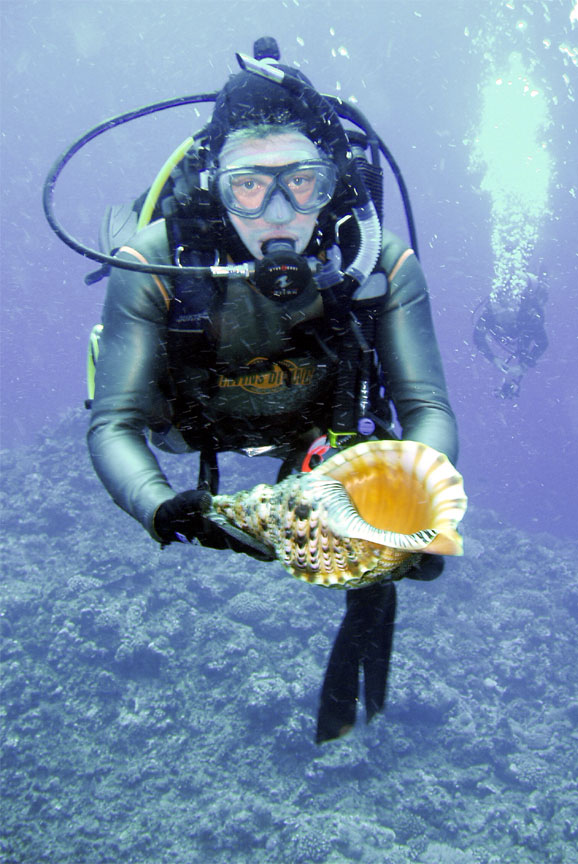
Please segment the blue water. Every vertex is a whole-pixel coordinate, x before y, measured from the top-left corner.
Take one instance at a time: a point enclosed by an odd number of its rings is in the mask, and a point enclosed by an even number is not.
[[[576,399],[578,311],[575,302],[578,168],[575,157],[577,71],[567,52],[577,43],[569,2],[514,4],[513,12],[500,2],[435,4],[431,2],[368,2],[355,5],[339,2],[215,2],[209,14],[205,5],[179,2],[149,3],[9,2],[2,3],[3,156],[2,161],[2,437],[5,447],[30,440],[67,407],[79,405],[84,397],[84,356],[87,334],[99,317],[104,287],[85,288],[83,278],[92,265],[72,253],[51,234],[40,212],[40,187],[55,157],[86,129],[117,113],[174,95],[217,90],[235,65],[234,52],[249,52],[256,35],[276,33],[287,63],[298,62],[320,90],[356,100],[386,141],[402,168],[412,199],[450,391],[461,429],[461,465],[472,501],[495,508],[507,521],[531,529],[545,526],[562,536],[575,536],[575,448],[578,414]],[[496,371],[474,353],[471,314],[490,291],[494,270],[489,194],[479,191],[483,175],[469,171],[472,139],[481,124],[481,87],[502,73],[513,49],[520,51],[527,69],[547,100],[551,123],[544,137],[553,166],[548,204],[530,267],[545,266],[551,294],[546,313],[550,347],[535,370],[527,376],[516,404],[499,402],[492,394],[499,382]],[[133,124],[93,143],[66,171],[57,190],[57,211],[67,227],[94,244],[102,211],[109,202],[130,200],[146,187],[172,148],[202,123],[188,107]],[[404,235],[404,220],[394,187],[386,203],[387,225]],[[488,41],[492,47],[489,61],[483,51]]]
[[[274,0],[200,3],[181,0],[83,3],[75,0],[4,0],[0,6],[2,95],[1,430],[6,485],[4,591],[10,612],[6,661],[22,666],[9,674],[6,766],[22,816],[3,851],[5,861],[202,861],[212,847],[216,861],[351,861],[497,862],[506,836],[512,861],[567,860],[577,826],[570,788],[559,806],[559,849],[537,824],[549,820],[539,793],[546,751],[534,746],[546,724],[559,723],[558,738],[575,746],[556,753],[554,773],[573,762],[576,777],[576,710],[569,670],[556,680],[559,657],[568,662],[576,569],[578,317],[577,17],[571,2],[483,2]],[[82,133],[111,115],[175,95],[216,91],[236,65],[234,56],[263,34],[276,35],[287,63],[298,63],[321,91],[356,100],[396,156],[410,191],[448,384],[461,432],[460,466],[471,503],[471,557],[427,588],[406,587],[391,697],[391,727],[383,719],[320,765],[308,744],[323,661],[342,607],[338,597],[308,597],[277,572],[281,621],[290,605],[331,620],[326,630],[296,620],[288,635],[275,622],[261,630],[228,612],[224,619],[245,647],[237,670],[232,637],[218,633],[219,609],[262,583],[238,572],[221,592],[208,577],[219,557],[200,557],[188,576],[177,570],[176,598],[171,596],[173,568],[186,567],[172,550],[151,564],[151,547],[143,532],[108,502],[83,455],[83,416],[61,422],[83,403],[86,336],[99,317],[105,287],[82,284],[92,265],[62,245],[45,224],[40,199],[42,182],[54,158]],[[548,125],[539,132],[552,167],[546,205],[531,226],[536,238],[527,265],[547,272],[549,295],[546,317],[549,347],[513,402],[495,398],[499,373],[474,351],[472,314],[490,291],[495,269],[491,199],[471,161],[473,142],[481,127],[483,87],[504,73],[513,50],[547,105]],[[101,214],[108,203],[130,200],[145,190],[172,149],[201,125],[207,114],[186,108],[136,122],[94,142],[67,168],[57,189],[57,211],[68,229],[94,245]],[[230,667],[199,660],[190,675],[202,677],[201,704],[195,704],[186,670],[173,653],[190,657],[200,635],[175,619],[192,604],[230,651]],[[115,653],[140,626],[171,658],[168,677],[126,678]],[[273,694],[262,698],[270,722],[244,698],[221,704],[210,688],[232,692],[243,677],[258,676],[261,665]],[[59,783],[82,776],[82,791],[70,833],[86,839],[64,856],[58,807],[72,808]],[[406,237],[402,209],[393,184],[387,184],[386,225]],[[82,726],[92,699],[72,672],[76,659],[93,670],[86,679],[97,689],[94,718]],[[161,689],[177,731],[146,713]],[[493,799],[496,816],[476,828],[473,801]],[[429,790],[419,811],[400,824],[410,790]],[[214,846],[184,816],[196,807],[205,833],[226,825]],[[120,773],[115,774],[114,742],[106,723],[121,723]],[[62,758],[47,743],[68,715],[71,735],[58,737]],[[167,858],[144,841],[139,853],[137,833],[162,838]],[[47,675],[66,695],[44,703]],[[479,745],[503,734],[499,758]],[[454,767],[448,770],[449,726],[457,740]],[[335,811],[342,819],[334,847],[328,825]],[[455,796],[463,802],[467,818],[450,817]],[[528,672],[524,651],[539,668],[540,687]],[[484,719],[468,728],[467,700]],[[107,775],[107,794],[98,799],[98,771]],[[108,629],[88,622],[101,613],[113,621]],[[252,787],[248,815],[241,808],[246,784]],[[484,838],[469,856],[468,834]],[[145,733],[135,732],[139,698]],[[376,802],[383,799],[394,816],[385,819]],[[213,731],[224,711],[226,727],[220,737]],[[108,840],[111,831],[123,836],[116,851]],[[450,679],[455,659],[465,680]],[[196,709],[189,728],[180,711]],[[26,727],[38,737],[37,751],[26,737]],[[411,709],[426,711],[419,729]],[[138,779],[130,778],[131,759],[138,761]],[[51,504],[37,527],[33,514]],[[139,760],[150,752],[149,775]],[[43,465],[51,482],[43,492]],[[286,638],[286,653],[272,650]],[[491,631],[480,633],[481,615]]]

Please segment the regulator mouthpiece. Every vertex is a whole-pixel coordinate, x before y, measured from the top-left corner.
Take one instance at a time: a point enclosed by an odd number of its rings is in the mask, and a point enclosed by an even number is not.
[[[297,298],[310,283],[312,276],[309,264],[306,259],[295,251],[295,241],[283,238],[266,241],[263,246],[264,257],[256,262],[254,275],[256,286],[263,295],[277,302],[286,303]]]

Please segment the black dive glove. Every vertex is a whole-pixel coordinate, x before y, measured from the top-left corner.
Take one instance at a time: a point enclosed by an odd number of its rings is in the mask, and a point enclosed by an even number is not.
[[[159,506],[154,518],[154,529],[164,546],[176,541],[181,542],[198,540],[201,545],[217,549],[230,549],[235,552],[248,554],[258,560],[271,561],[275,559],[274,552],[239,529],[228,525],[222,527],[206,517],[211,507],[212,497],[209,492],[200,490],[189,490],[176,495]]]
[[[192,541],[203,528],[203,514],[209,511],[212,499],[209,492],[200,490],[196,491],[191,490],[176,495],[159,506],[154,517],[154,529],[163,544],[168,544],[174,541]]]
[[[404,576],[407,578],[418,581],[432,581],[440,576],[444,569],[445,563],[443,556],[434,554],[423,554],[418,564],[412,567]]]

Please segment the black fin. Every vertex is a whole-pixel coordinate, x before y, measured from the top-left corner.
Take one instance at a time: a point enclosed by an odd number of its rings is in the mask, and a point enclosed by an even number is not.
[[[379,596],[375,597],[367,618],[367,626],[363,657],[366,716],[368,724],[376,713],[380,712],[384,707],[396,612],[396,589],[394,583],[387,583],[376,587],[380,588]]]
[[[362,661],[364,665],[366,712],[368,721],[384,706],[387,677],[392,644],[396,604],[396,591],[393,583],[382,583],[365,588],[347,591],[347,610],[336,637],[329,660],[321,693],[316,740],[317,744],[345,735],[355,724],[357,703],[359,692],[359,668]]]
[[[335,639],[327,667],[321,693],[316,739],[317,744],[340,737],[348,732],[355,723],[359,684],[359,666],[361,657],[360,644],[360,621],[355,609],[350,607],[350,602]],[[349,602],[349,593],[346,598]]]

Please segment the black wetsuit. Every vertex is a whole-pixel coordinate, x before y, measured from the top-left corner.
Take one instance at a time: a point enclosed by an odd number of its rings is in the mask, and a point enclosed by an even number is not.
[[[234,279],[223,286],[223,302],[213,315],[217,344],[211,362],[194,345],[188,357],[169,357],[168,312],[173,290],[169,282],[153,275],[114,269],[109,281],[96,375],[96,389],[88,438],[94,468],[116,503],[144,525],[154,538],[153,517],[160,504],[174,495],[149,445],[147,430],[159,431],[171,425],[181,430],[183,448],[196,449],[208,433],[218,450],[270,444],[289,445],[311,426],[325,430],[331,423],[331,395],[336,369],[318,336],[323,330],[323,303],[319,295],[303,313],[288,319],[278,305],[263,298],[250,284]],[[397,237],[386,231],[380,265],[389,278],[376,274],[374,291],[380,295],[375,347],[404,438],[419,440],[441,451],[453,462],[457,455],[456,423],[448,399],[424,275],[415,255]],[[150,262],[169,263],[171,258],[163,222],[156,222],[136,235],[122,256],[140,256]]]

